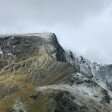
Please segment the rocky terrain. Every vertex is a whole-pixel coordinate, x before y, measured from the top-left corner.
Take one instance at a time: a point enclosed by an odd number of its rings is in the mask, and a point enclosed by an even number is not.
[[[112,112],[112,65],[101,65],[96,63],[92,63],[86,59],[85,60],[82,56],[78,56],[72,52],[64,50],[59,43],[55,34],[51,33],[36,33],[32,34],[10,35],[1,35],[0,38],[0,112]]]

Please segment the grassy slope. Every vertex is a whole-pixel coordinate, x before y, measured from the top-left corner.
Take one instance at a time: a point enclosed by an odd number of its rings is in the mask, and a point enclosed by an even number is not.
[[[52,99],[50,99],[47,97],[42,98],[40,95],[40,98],[38,100],[34,101],[30,99],[29,98],[30,95],[35,94],[35,88],[41,85],[41,86],[43,85],[56,84],[61,82],[70,76],[74,71],[74,70],[68,63],[64,62],[59,62],[45,54],[45,55],[38,56],[34,56],[26,59],[26,60],[15,63],[9,66],[2,70],[0,77],[0,83],[2,83],[3,84],[5,89],[9,89],[9,88],[17,86],[19,87],[19,91],[7,96],[1,100],[0,101],[0,112],[8,112],[13,105],[15,100],[19,97],[21,98],[21,100],[25,101],[25,104],[29,105],[29,112],[40,112],[35,110],[39,109],[41,111],[41,102],[42,104],[42,105],[46,105],[51,102],[52,102]],[[38,105],[37,107],[38,101],[40,105],[40,106]],[[45,108],[42,112],[43,112],[47,109]]]

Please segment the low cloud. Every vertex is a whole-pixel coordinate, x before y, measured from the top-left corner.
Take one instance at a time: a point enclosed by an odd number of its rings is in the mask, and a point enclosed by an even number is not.
[[[56,33],[60,42],[65,48],[73,50],[75,52],[79,52],[79,53],[92,61],[96,61],[99,63],[112,63],[112,57],[111,59],[112,53],[112,24],[111,19],[112,21],[112,1],[108,0],[0,0],[0,32],[1,34],[14,33],[23,33],[48,32],[52,32]]]

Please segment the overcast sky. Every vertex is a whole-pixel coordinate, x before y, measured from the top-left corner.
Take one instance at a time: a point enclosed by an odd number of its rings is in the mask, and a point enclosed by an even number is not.
[[[95,61],[99,63],[112,63],[112,0],[0,0],[0,33],[2,34],[15,33],[25,33],[46,32],[53,32],[57,35],[58,39],[63,47],[71,50],[86,57],[87,58],[92,61]]]

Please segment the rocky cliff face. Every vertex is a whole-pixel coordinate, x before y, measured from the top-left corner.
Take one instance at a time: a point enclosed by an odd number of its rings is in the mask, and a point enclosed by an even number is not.
[[[96,63],[92,63],[80,56],[79,57],[70,52],[65,51],[58,42],[56,35],[52,33],[44,33],[40,34],[36,34],[14,35],[4,35],[0,37],[0,112],[112,112],[111,95],[112,88],[111,85],[111,65],[99,65]]]

